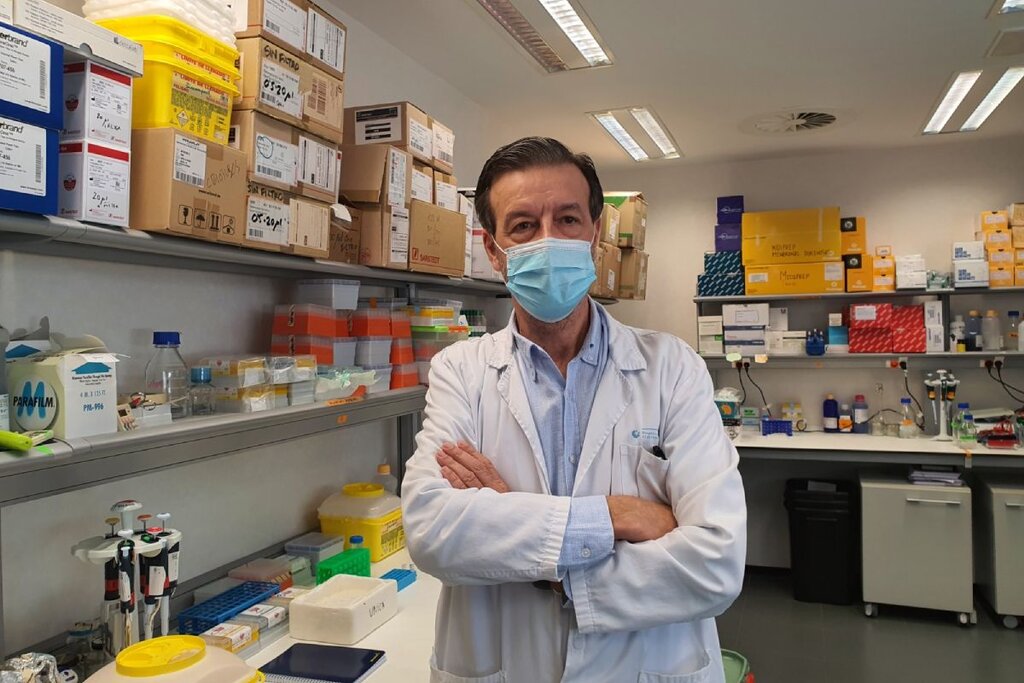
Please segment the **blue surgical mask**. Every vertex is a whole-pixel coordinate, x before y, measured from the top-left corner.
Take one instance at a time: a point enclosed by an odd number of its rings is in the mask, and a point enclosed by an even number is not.
[[[570,239],[545,238],[504,250],[496,246],[507,258],[507,286],[513,296],[532,316],[544,322],[551,323],[563,320],[572,312],[587,293],[596,277],[590,242]]]

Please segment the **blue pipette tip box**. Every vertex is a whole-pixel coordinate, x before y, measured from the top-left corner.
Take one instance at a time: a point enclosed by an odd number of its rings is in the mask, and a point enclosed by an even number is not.
[[[416,571],[407,569],[392,569],[381,576],[382,579],[388,579],[395,580],[399,591],[404,589],[416,581]]]

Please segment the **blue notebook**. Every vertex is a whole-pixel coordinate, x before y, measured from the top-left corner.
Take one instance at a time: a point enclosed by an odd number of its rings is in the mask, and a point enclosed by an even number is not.
[[[334,646],[299,643],[291,646],[288,650],[262,667],[260,671],[267,676],[267,683],[360,683],[385,662],[385,655],[384,651]]]

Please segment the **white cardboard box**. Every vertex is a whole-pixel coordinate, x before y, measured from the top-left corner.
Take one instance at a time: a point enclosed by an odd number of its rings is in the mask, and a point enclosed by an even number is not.
[[[132,108],[132,77],[90,60],[64,64],[63,75],[64,92],[62,141],[88,140],[127,149],[131,146]]]
[[[940,324],[931,324],[926,326],[926,353],[941,353],[945,351],[945,341],[946,335],[944,326]]]
[[[719,335],[723,334],[723,316],[698,316],[698,337]]]
[[[958,260],[953,263],[954,273],[954,284],[958,286],[987,286],[989,279],[989,266],[987,260]]]
[[[927,282],[927,273],[924,271],[897,271],[896,278],[896,289],[925,289]]]
[[[63,142],[59,148],[59,182],[58,191],[59,213],[61,217],[121,227],[128,226],[130,190],[130,152],[91,142]]]
[[[962,242],[954,242],[952,246],[952,257],[954,261],[959,260],[977,260],[986,258],[985,241],[964,241]]]
[[[941,301],[928,301],[924,303],[925,321],[925,326],[936,325],[942,326],[944,322],[943,317],[943,307]]]
[[[759,304],[725,304],[722,308],[723,325],[727,327],[746,326],[756,326],[767,327],[770,323],[770,307],[766,302]]]
[[[789,327],[788,308],[784,307],[774,307],[769,309],[769,322],[768,329],[774,331],[788,331]]]
[[[698,336],[698,352],[702,355],[724,355],[724,343],[720,335]]]
[[[459,210],[465,217],[466,221],[465,254],[465,262],[464,277],[472,277],[473,247],[473,233],[475,225],[475,203],[473,199],[459,193]]]

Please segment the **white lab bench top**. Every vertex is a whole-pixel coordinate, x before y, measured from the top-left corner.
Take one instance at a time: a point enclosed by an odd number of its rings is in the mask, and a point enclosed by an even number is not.
[[[778,434],[762,436],[757,432],[744,430],[733,442],[737,449],[776,449],[871,452],[943,454],[962,456],[966,450],[952,441],[936,441],[926,436],[913,439],[903,439],[894,437],[844,433],[804,432],[794,432],[793,436]],[[1024,449],[992,449],[978,445],[969,450],[974,455],[1012,456],[1024,457]]]
[[[366,680],[370,683],[417,683],[429,680],[429,664],[434,642],[434,626],[436,606],[441,587],[440,580],[417,570],[416,582],[398,593],[399,611],[392,619],[357,643],[353,647],[383,650],[386,654],[386,662]],[[258,668],[281,654],[298,641],[286,635],[246,660],[251,667]],[[411,561],[407,551],[403,550],[371,566],[372,575],[378,576],[394,568],[400,568]]]

